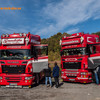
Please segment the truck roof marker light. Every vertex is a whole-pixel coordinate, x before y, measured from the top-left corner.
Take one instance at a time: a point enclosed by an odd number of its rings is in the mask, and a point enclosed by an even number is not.
[[[9,34],[6,34],[6,37],[9,37]]]
[[[80,37],[81,43],[82,43],[84,39],[82,36],[81,39]]]
[[[60,46],[62,42],[62,41],[61,39],[59,42]]]
[[[7,35],[3,34],[2,37],[5,37]]]
[[[29,41],[29,38],[27,36],[25,40],[27,45],[28,45]]]
[[[98,37],[94,38],[96,39],[96,42],[100,42],[99,41]]]
[[[66,35],[63,37],[66,38]]]
[[[26,36],[26,33],[23,33],[23,36]]]
[[[79,33],[77,33],[77,36],[79,36]]]
[[[19,33],[20,36],[22,36],[22,33]]]

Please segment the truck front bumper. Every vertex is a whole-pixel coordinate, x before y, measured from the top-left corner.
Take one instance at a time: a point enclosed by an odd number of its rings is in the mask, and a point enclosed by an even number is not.
[[[0,74],[0,78],[1,76],[0,81],[0,85],[3,86],[1,85],[11,87],[16,86],[14,87],[21,86],[30,86],[34,83],[35,77],[33,75],[27,74]],[[30,78],[30,79],[29,80],[29,78]]]
[[[62,75],[61,77],[63,80],[64,81],[74,82],[87,83],[91,83],[92,81],[92,77],[87,76],[89,77],[82,77],[70,78],[66,76]]]

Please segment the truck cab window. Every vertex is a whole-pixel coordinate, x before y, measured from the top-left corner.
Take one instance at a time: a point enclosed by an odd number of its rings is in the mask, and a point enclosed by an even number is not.
[[[35,46],[36,52],[37,50],[37,55],[40,56],[47,56],[48,54],[48,46]]]
[[[96,46],[93,46],[93,52],[95,55],[96,51]]]
[[[90,47],[90,54],[94,53],[93,52],[93,49],[91,45]]]
[[[92,54],[92,46],[88,45],[87,44],[86,51],[87,56],[88,55]]]
[[[75,55],[82,56],[80,55],[85,55],[85,48],[74,48],[70,49],[65,49],[63,50],[63,54],[64,56]]]
[[[37,58],[37,51],[35,47],[33,45],[31,48],[31,53],[32,57]]]

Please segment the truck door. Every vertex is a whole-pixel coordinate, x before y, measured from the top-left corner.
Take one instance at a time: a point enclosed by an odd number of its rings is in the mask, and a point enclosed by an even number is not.
[[[89,46],[90,51],[89,49],[90,53],[89,55],[90,55],[88,58],[88,69],[94,69],[99,66],[100,66],[100,44],[96,44],[94,45],[89,45]]]
[[[47,68],[48,68],[48,45],[36,45],[34,46],[35,50],[35,56],[37,57],[34,57],[34,62],[32,63],[33,71],[34,73],[38,73],[42,71]]]

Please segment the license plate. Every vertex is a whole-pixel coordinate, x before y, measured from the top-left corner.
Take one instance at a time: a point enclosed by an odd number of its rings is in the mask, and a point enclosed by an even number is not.
[[[17,86],[16,85],[18,84],[16,83],[11,83],[9,85]]]
[[[75,79],[68,79],[71,81],[75,81]]]
[[[17,67],[17,65],[11,65],[8,67]]]

